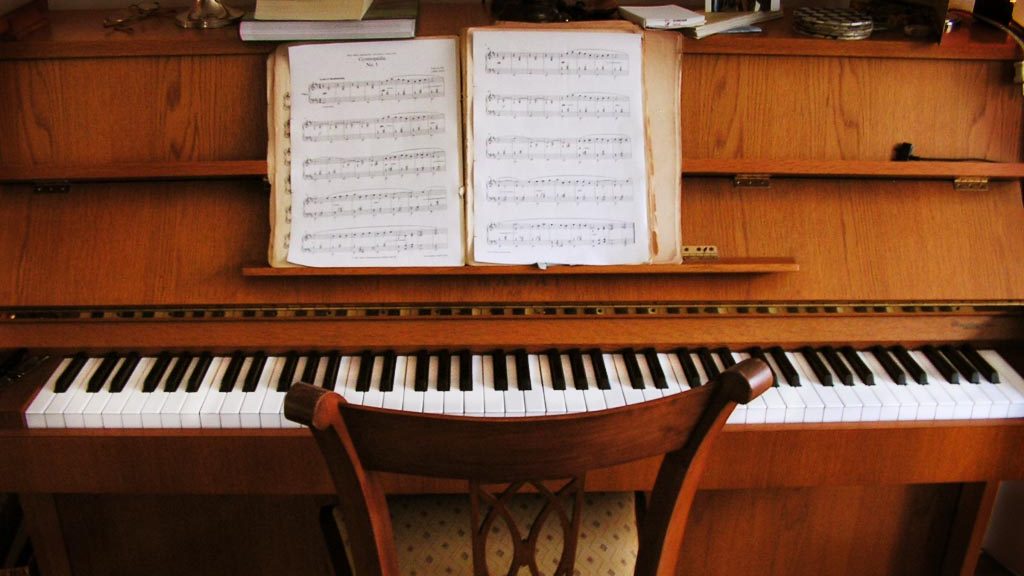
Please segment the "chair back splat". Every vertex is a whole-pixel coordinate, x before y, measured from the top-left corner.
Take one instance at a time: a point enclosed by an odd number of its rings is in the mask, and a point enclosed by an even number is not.
[[[486,563],[487,534],[494,523],[503,522],[512,536],[514,552],[508,575],[524,566],[537,575],[536,544],[540,527],[555,519],[565,540],[556,574],[572,574],[587,471],[664,455],[646,513],[639,527],[639,547],[635,575],[675,575],[688,513],[711,447],[735,405],[748,403],[772,385],[772,371],[760,360],[748,359],[728,369],[708,385],[648,402],[596,412],[554,416],[507,418],[483,418],[412,413],[350,405],[337,393],[299,383],[286,396],[285,416],[310,427],[321,449],[338,492],[339,508],[349,541],[350,562],[357,576],[392,576],[398,573],[390,516],[378,473],[386,472],[461,479],[469,482],[474,571],[478,576],[489,575]],[[541,493],[543,505],[529,531],[519,531],[507,508],[509,499],[523,488]]]

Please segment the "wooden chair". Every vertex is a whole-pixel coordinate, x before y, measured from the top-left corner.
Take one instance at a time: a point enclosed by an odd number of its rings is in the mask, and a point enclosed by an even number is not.
[[[485,559],[489,530],[496,521],[510,522],[507,506],[510,496],[525,485],[543,493],[545,503],[527,538],[517,537],[509,575],[524,567],[538,575],[535,557],[537,527],[556,515],[565,539],[556,574],[572,574],[587,471],[664,454],[648,507],[638,528],[639,544],[635,575],[675,575],[688,513],[712,444],[737,403],[748,403],[773,383],[771,371],[761,360],[748,359],[728,369],[708,385],[654,401],[591,413],[525,418],[473,418],[403,412],[350,405],[339,394],[304,384],[295,384],[285,399],[285,416],[310,427],[320,446],[337,489],[340,515],[349,539],[349,560],[356,576],[391,576],[399,574],[387,502],[378,473],[393,472],[434,477],[465,479],[469,482],[473,564],[476,576],[488,574]],[[553,479],[569,479],[560,490],[549,489]],[[506,490],[493,494],[487,488],[507,484]]]

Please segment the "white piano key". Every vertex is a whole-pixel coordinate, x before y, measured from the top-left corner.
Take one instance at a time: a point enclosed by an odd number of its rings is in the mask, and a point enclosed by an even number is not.
[[[927,374],[929,385],[922,385],[908,381],[908,385],[912,392],[916,393],[915,397],[926,395],[924,399],[918,398],[919,402],[918,416],[919,420],[935,419],[951,418],[954,411],[952,397],[948,391],[956,387],[962,388],[965,381],[960,384],[951,384],[944,378],[921,351],[909,351],[911,356]]]
[[[461,376],[461,369],[458,355],[452,355],[449,359],[449,390],[443,393],[443,411],[445,414],[458,415],[464,414],[464,398],[465,392],[460,389],[459,384],[459,380]]]
[[[880,395],[889,394],[898,405],[898,409],[895,420],[904,421],[923,419],[918,417],[918,401],[915,395],[909,388],[910,384],[897,384],[888,374],[874,355],[869,353],[861,356],[874,375],[875,387],[880,389]],[[892,413],[890,408],[887,412]]]
[[[201,428],[209,428],[213,429],[220,428],[220,410],[228,393],[220,391],[220,387],[228,367],[231,362],[231,357],[225,357],[219,366],[216,376],[211,384],[211,388],[207,395],[199,412],[200,422]]]
[[[802,385],[812,387],[824,405],[822,416],[822,422],[843,422],[845,406],[833,388],[822,384],[802,354],[795,353],[789,356],[790,360],[800,377]]]
[[[125,428],[122,412],[137,389],[141,393],[142,382],[152,363],[153,358],[141,357],[132,372],[127,379],[124,386],[120,392],[110,394],[110,398],[103,407],[100,415],[103,427],[112,429]]]
[[[614,408],[627,405],[621,383],[619,379],[612,354],[602,354],[601,356],[609,383],[609,389],[603,391],[605,398],[605,403],[608,408]]]
[[[480,416],[485,413],[483,356],[473,354],[471,357],[471,368],[472,372],[471,377],[472,386],[470,391],[463,391],[464,413],[469,416]]]
[[[415,390],[415,377],[418,359],[415,354],[407,357],[406,364],[403,396],[402,401],[402,410],[406,411],[419,413],[423,411],[423,400],[424,392]]]
[[[402,410],[404,401],[406,386],[406,370],[409,357],[405,355],[397,355],[395,359],[394,384],[392,390],[384,393],[382,408],[397,410]]]
[[[797,388],[790,385],[785,379],[778,367],[773,358],[766,354],[765,359],[774,372],[777,385],[772,388],[777,391],[779,396],[785,405],[784,418],[783,422],[790,423],[798,423],[807,422],[806,406],[803,398],[799,393]]]
[[[678,393],[684,390],[689,389],[685,383],[685,379],[679,379],[672,364],[672,360],[675,359],[675,355],[666,353],[658,353],[657,357],[668,387],[662,391],[664,396]]]
[[[111,397],[111,393],[109,388],[110,382],[120,369],[126,360],[123,356],[116,362],[107,379],[103,384],[102,388],[91,394],[87,404],[82,411],[83,425],[86,428],[103,428],[102,412],[104,408]]]
[[[357,405],[362,405],[364,393],[356,389],[359,371],[361,366],[362,360],[361,355],[356,354],[345,357],[349,364],[344,387],[339,387],[337,391],[350,403]]]
[[[484,399],[485,415],[503,415],[505,411],[503,392],[495,389],[494,384],[493,356],[489,354],[482,356],[483,379],[482,380],[484,395]]]
[[[146,400],[140,412],[141,419],[143,428],[158,429],[162,427],[161,422],[161,412],[165,403],[171,394],[165,391],[166,383],[175,367],[181,358],[173,357],[168,364],[166,369],[158,382],[152,392],[148,393]]]
[[[224,361],[224,357],[212,357],[208,368],[195,392],[185,392],[185,399],[179,412],[181,428],[201,428],[200,410],[211,390]],[[187,389],[187,380],[179,390]]]
[[[769,362],[776,368],[775,375],[781,379],[780,386],[786,386],[797,394],[804,409],[801,421],[811,423],[824,421],[825,409],[825,403],[821,399],[814,387],[800,382],[799,386],[795,385],[791,382],[786,381],[772,355],[767,355]],[[796,363],[793,353],[785,353],[785,357],[792,364]]]
[[[529,390],[524,391],[524,400],[526,408],[527,415],[542,415],[547,412],[545,401],[544,388],[540,368],[540,359],[538,355],[534,354],[528,354],[527,359],[529,368],[530,386]]]
[[[198,358],[193,357],[189,359],[178,388],[175,392],[170,394],[164,403],[159,414],[161,428],[171,429],[182,427],[181,418],[181,410],[185,403],[189,394],[186,391],[188,381],[198,362]]]
[[[655,387],[653,377],[645,358],[642,354],[634,354],[637,362],[644,385],[643,392],[645,401],[655,400],[661,398],[664,394],[662,390]]]
[[[566,411],[570,413],[581,412],[585,412],[587,407],[583,392],[582,390],[577,389],[573,376],[571,366],[571,362],[568,354],[559,354],[565,383],[565,388],[563,395],[565,402]]]
[[[644,402],[643,390],[639,389],[633,388],[629,379],[624,357],[619,353],[610,354],[614,365],[614,371],[609,371],[609,377],[610,381],[617,382],[618,388],[622,391],[625,403],[631,405]]]
[[[256,383],[255,389],[251,392],[245,393],[242,403],[238,411],[239,425],[244,428],[261,428],[261,409],[273,382],[276,382],[280,375],[280,370],[283,366],[284,358],[275,356],[267,356],[263,369]]]
[[[563,414],[567,412],[564,393],[560,390],[556,390],[554,387],[550,364],[547,354],[543,354],[538,357],[539,362],[541,379],[540,383],[543,389],[546,409],[548,414]]]
[[[100,358],[88,358],[80,371],[68,388],[64,393],[57,394],[44,411],[47,428],[53,428],[82,427],[80,413],[87,402],[87,385],[89,379],[103,360]],[[65,415],[67,411],[71,425],[70,427]],[[78,410],[78,418],[73,414],[74,410]]]
[[[45,415],[45,410],[56,395],[55,388],[56,382],[72,361],[71,357],[65,357],[58,365],[45,384],[40,389],[24,412],[26,426],[29,428],[46,428]]]
[[[962,400],[964,396],[971,402],[971,411],[968,418],[988,418],[993,401],[983,392],[975,386],[965,382],[958,384],[949,383],[933,365],[921,351],[910,351],[910,355],[920,366],[927,376],[928,385],[920,385],[908,378],[908,386],[919,401],[921,393],[928,394],[933,400],[934,406],[923,404],[919,406],[919,413],[922,409],[926,412],[924,416],[919,415],[918,420],[936,419],[938,402],[934,400],[935,389],[939,388],[944,390],[951,400],[955,399]],[[954,407],[954,417],[957,411]]]
[[[130,381],[121,394],[126,394],[126,399],[120,410],[120,427],[128,429],[143,428],[141,413],[149,394],[144,391],[146,377],[156,362],[156,357],[151,357],[140,360],[138,369],[133,374],[133,381]]]
[[[443,413],[444,407],[444,393],[437,389],[437,384],[438,366],[439,358],[434,355],[429,356],[428,385],[423,397],[423,412],[439,414]]]
[[[383,393],[380,388],[383,369],[384,359],[383,355],[375,355],[373,361],[373,365],[370,378],[370,384],[368,390],[364,393],[363,400],[363,405],[372,407],[381,408],[383,405]]]
[[[508,354],[505,359],[508,389],[504,393],[505,416],[523,416],[526,412],[524,392],[517,387],[517,374],[514,354]]]
[[[1000,377],[999,382],[994,384],[983,380],[984,384],[998,389],[1009,399],[1009,404],[1007,416],[1011,418],[1024,417],[1024,379],[996,350],[979,350],[978,353],[996,370]]]
[[[584,400],[586,405],[587,411],[595,411],[607,409],[604,392],[597,387],[597,380],[592,361],[588,354],[582,354],[584,369],[588,384],[588,389],[583,391]]]
[[[872,374],[875,383],[872,387],[872,392],[879,402],[878,417],[879,421],[895,421],[899,419],[900,409],[900,402],[890,389],[890,385],[881,385],[881,379],[888,379],[888,375],[884,373],[884,368],[876,361],[874,356],[870,352],[860,351],[857,354],[865,364]],[[896,385],[890,380],[891,386]]]

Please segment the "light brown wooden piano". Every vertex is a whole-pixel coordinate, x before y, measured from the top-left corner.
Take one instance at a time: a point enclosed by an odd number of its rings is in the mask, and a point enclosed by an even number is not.
[[[764,34],[685,40],[682,62],[683,243],[718,246],[720,259],[663,266],[555,269],[280,270],[267,268],[266,59],[273,45],[241,43],[233,30],[181,31],[168,18],[139,21],[131,34],[104,30],[102,12],[52,13],[52,28],[0,49],[0,354],[49,359],[18,363],[24,374],[0,385],[0,491],[19,493],[43,574],[326,574],[326,557],[317,527],[318,508],[329,499],[332,485],[307,431],[277,428],[87,429],[28,428],[25,409],[74,354],[252,354],[471,351],[595,350],[605,353],[649,349],[669,357],[681,347],[691,350],[849,347],[861,355],[874,346],[992,350],[1023,373],[1024,234],[1021,87],[1012,83],[1012,62],[1022,56],[1005,34],[978,24],[948,34],[940,44],[884,33],[866,41],[845,43],[793,36],[787,19],[766,24]],[[1024,418],[933,419],[922,420],[731,424],[724,433],[696,500],[684,554],[694,574],[972,574],[999,481],[1024,478]],[[479,5],[423,4],[420,35],[451,33],[488,20]],[[653,481],[654,461],[594,476],[591,490],[643,490]],[[395,476],[394,492],[453,491],[452,483]],[[890,154],[898,142],[913,142],[917,155],[948,160],[894,162]]]

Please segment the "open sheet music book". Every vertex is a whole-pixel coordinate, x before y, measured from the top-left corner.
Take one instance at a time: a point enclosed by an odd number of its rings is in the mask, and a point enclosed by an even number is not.
[[[463,264],[632,264],[679,261],[679,37],[625,27],[541,30],[500,26],[469,30],[462,38],[428,38],[400,41],[279,47],[269,62],[271,219],[270,264],[276,266],[455,266]]]

